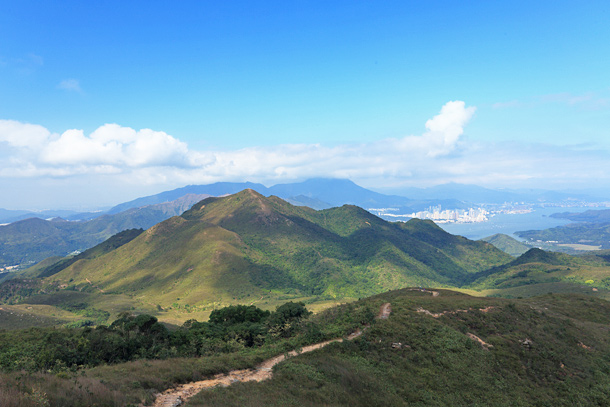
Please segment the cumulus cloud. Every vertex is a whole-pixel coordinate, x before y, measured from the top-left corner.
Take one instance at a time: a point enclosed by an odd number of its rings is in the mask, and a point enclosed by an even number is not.
[[[37,148],[47,142],[51,134],[47,129],[42,126],[19,122],[12,120],[0,120],[0,142],[4,142],[12,147],[32,149]]]
[[[148,129],[137,130],[115,124],[103,125],[87,136],[82,130],[72,129],[59,134],[51,134],[45,127],[6,120],[0,121],[0,143],[6,143],[12,148],[10,156],[0,162],[0,178],[26,178],[47,177],[67,179],[102,177],[108,185],[130,184],[138,188],[147,185],[161,185],[172,187],[221,181],[251,181],[271,184],[315,177],[349,178],[367,187],[398,187],[402,185],[433,185],[450,181],[488,186],[533,186],[537,182],[550,186],[554,183],[562,187],[594,178],[600,182],[610,182],[610,163],[608,152],[577,146],[555,146],[511,143],[499,144],[466,142],[461,139],[466,126],[477,110],[461,101],[453,101],[445,104],[437,114],[425,123],[423,134],[373,141],[369,143],[328,146],[320,144],[291,144],[223,151],[193,151],[183,142],[165,132]]]
[[[57,86],[58,90],[59,89],[81,93],[82,89],[80,85],[80,81],[76,79],[65,79],[60,82]]]
[[[420,136],[412,136],[404,138],[398,145],[407,150],[416,150],[425,151],[427,156],[432,157],[449,154],[454,149],[459,138],[463,133],[464,127],[471,118],[476,110],[475,106],[466,108],[464,101],[452,101],[445,104],[442,108],[440,113],[429,120],[425,124],[427,132]]]
[[[186,143],[180,141],[164,132],[154,131],[150,129],[136,130],[114,124],[106,124],[95,131],[88,137],[84,135],[83,130],[68,130],[56,139],[48,143],[41,152],[40,157],[41,163],[58,166],[63,165],[72,166],[76,165],[95,166],[103,165],[121,167],[164,166],[190,166],[189,152]]]

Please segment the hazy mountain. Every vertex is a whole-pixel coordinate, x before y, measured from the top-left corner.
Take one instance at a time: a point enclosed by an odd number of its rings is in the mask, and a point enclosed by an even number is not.
[[[526,190],[496,190],[473,185],[469,185],[454,183],[449,183],[427,188],[406,188],[401,190],[401,194],[409,197],[412,199],[454,199],[466,202],[475,203],[501,204],[507,202],[524,202],[528,203],[551,202],[561,202],[586,201],[590,202],[605,201],[606,199],[584,193],[574,192],[562,192],[532,189]]]
[[[66,210],[48,210],[33,212],[35,211],[19,210],[12,210],[0,209],[0,223],[4,224],[35,217],[42,219],[49,219],[59,217],[65,219],[72,219],[77,220],[84,219],[91,216],[98,216],[102,213],[92,214],[94,213],[81,213],[76,211]]]
[[[349,205],[320,211],[294,206],[276,197],[267,198],[251,189],[226,197],[205,199],[180,216],[173,217],[156,225],[126,244],[94,259],[82,259],[50,277],[51,281],[87,286],[92,284],[107,293],[132,293],[165,306],[175,302],[179,304],[205,304],[214,301],[231,301],[247,295],[266,295],[270,293],[296,293],[330,297],[359,296],[411,285],[460,284],[468,275],[511,260],[509,256],[486,242],[476,242],[446,233],[430,221],[412,220],[406,223],[389,223],[358,207]]]
[[[249,188],[257,191],[265,195],[268,189],[264,185],[247,182],[241,183],[219,182],[214,184],[204,185],[191,185],[145,197],[138,198],[134,200],[117,205],[109,210],[108,214],[118,213],[128,209],[168,202],[173,201],[187,195],[196,195],[219,196],[236,193],[242,190]]]
[[[276,185],[268,189],[268,194],[284,198],[296,197],[300,195],[320,200],[326,202],[331,206],[340,206],[346,204],[356,205],[365,208],[382,206],[408,206],[412,200],[405,197],[394,195],[385,195],[361,187],[349,180],[341,179],[333,179],[317,178],[298,183],[284,184]]]
[[[175,199],[188,193],[207,194],[213,196],[221,196],[235,193],[244,189],[252,189],[265,196],[275,195],[296,205],[303,206],[308,206],[315,209],[325,209],[346,204],[352,204],[366,209],[371,208],[398,208],[400,213],[410,213],[426,209],[431,206],[441,205],[446,208],[466,209],[468,205],[458,200],[451,198],[433,199],[423,198],[411,199],[403,196],[382,194],[359,186],[350,180],[338,179],[317,178],[297,183],[279,184],[268,188],[262,184],[248,183],[217,183],[206,185],[193,185],[141,198],[118,205],[111,209],[108,213],[114,213],[131,208],[163,202]]]
[[[566,212],[553,214],[550,216],[554,218],[567,219],[573,221],[580,222],[603,223],[610,223],[610,209],[604,209],[602,210],[588,210],[584,212],[580,213],[574,213]]]

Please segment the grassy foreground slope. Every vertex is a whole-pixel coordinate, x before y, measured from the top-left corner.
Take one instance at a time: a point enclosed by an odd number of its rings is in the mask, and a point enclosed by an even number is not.
[[[266,198],[250,189],[230,196],[203,200],[181,216],[171,218],[152,227],[128,243],[95,258],[79,260],[48,278],[47,282],[79,288],[92,286],[99,292],[134,296],[145,302],[165,308],[212,309],[222,304],[255,302],[261,307],[283,297],[327,299],[361,297],[409,285],[452,286],[461,284],[469,275],[511,261],[509,256],[487,243],[473,241],[446,233],[431,222],[415,220],[402,224],[389,223],[355,206],[346,206],[319,211],[292,205],[276,197]]]
[[[466,286],[484,295],[489,295],[509,297],[526,297],[544,294],[551,292],[558,293],[581,293],[610,299],[610,261],[603,252],[581,256],[572,256],[564,253],[550,252],[534,248],[530,250],[511,262],[471,275],[472,282]]]
[[[441,406],[605,406],[610,398],[610,303],[600,299],[574,295],[549,295],[522,300],[474,297],[440,289],[438,297],[412,288],[385,293],[327,310],[311,317],[302,324],[303,332],[287,342],[276,342],[260,348],[198,358],[178,358],[163,360],[143,360],[76,371],[65,369],[56,372],[25,375],[16,372],[0,374],[0,402],[7,407],[42,405],[83,406],[151,405],[154,393],[176,384],[213,377],[217,373],[257,366],[262,360],[307,343],[304,339],[315,332],[319,340],[345,335],[366,324],[371,324],[360,337],[289,359],[275,367],[273,378],[261,383],[236,383],[229,387],[206,390],[188,401],[187,406]],[[387,320],[377,320],[373,316],[385,302],[391,303],[392,313]]]
[[[271,381],[259,383],[238,383],[232,386],[203,392],[188,402],[187,406],[470,406],[604,406],[610,398],[610,346],[607,327],[610,322],[610,304],[605,301],[586,297],[553,295],[523,300],[507,300],[474,298],[442,290],[438,298],[419,292],[401,290],[377,296],[359,304],[379,304],[384,301],[391,302],[393,311],[388,320],[378,321],[361,337],[349,342],[337,343],[315,352],[291,359],[277,367]]]

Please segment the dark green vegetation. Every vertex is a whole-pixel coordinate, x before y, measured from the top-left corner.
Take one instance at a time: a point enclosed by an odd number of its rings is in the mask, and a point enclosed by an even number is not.
[[[51,256],[65,256],[75,251],[82,251],[102,242],[117,233],[127,229],[149,228],[155,224],[170,217],[181,213],[203,197],[195,195],[187,195],[178,200],[150,206],[130,209],[120,213],[109,215],[104,215],[88,221],[68,221],[58,218],[50,220],[31,218],[0,226],[0,266],[25,265],[39,262]]]
[[[518,232],[516,234],[546,249],[561,251],[572,254],[584,253],[584,251],[600,249],[610,249],[610,210],[590,210],[580,213],[558,213],[551,215],[551,217],[564,219],[568,219],[578,223],[572,223],[562,226],[541,230],[533,230]]]
[[[49,286],[111,294],[136,296],[144,302],[158,304],[160,309],[181,309],[187,311],[210,311],[221,304],[256,302],[261,305],[267,302],[298,298],[318,301],[338,298],[361,297],[409,285],[460,286],[472,274],[510,261],[511,257],[485,242],[476,242],[446,233],[430,221],[412,220],[406,223],[389,223],[355,206],[346,206],[319,211],[291,205],[276,197],[267,198],[249,189],[234,195],[203,200],[181,216],[161,222],[122,246],[93,258],[80,258],[59,271],[60,265],[43,282]]]
[[[182,327],[170,330],[151,315],[123,314],[109,326],[100,325],[95,328],[70,328],[52,329],[32,328],[25,330],[0,331],[0,373],[0,400],[2,407],[27,405],[90,406],[96,400],[97,405],[127,405],[126,401],[153,400],[153,386],[160,390],[176,382],[195,379],[206,374],[225,371],[232,368],[250,367],[267,357],[307,344],[313,343],[325,337],[333,337],[358,324],[351,319],[342,321],[324,329],[317,323],[306,320],[311,314],[302,303],[287,302],[272,312],[262,310],[254,306],[231,306],[213,311],[208,322],[187,321]],[[362,315],[358,312],[352,316],[364,321],[372,320],[374,313]],[[126,369],[135,368],[144,371],[137,371],[128,376],[123,375]],[[115,389],[109,389],[104,384],[107,380]],[[140,361],[129,364],[122,363],[131,360]],[[83,382],[87,389],[82,391]],[[128,394],[118,394],[117,390]],[[170,358],[170,362],[161,361]]]
[[[573,223],[558,227],[541,230],[535,230],[516,232],[517,235],[532,242],[556,242],[551,246],[555,249],[569,249],[582,251],[596,249],[594,248],[610,249],[610,222],[582,222],[578,223]]]
[[[137,230],[126,231],[74,257],[41,263],[21,274],[25,278],[0,287],[0,301],[13,305],[15,311],[27,316],[56,317],[59,323],[103,324],[125,311],[136,311],[153,315],[162,321],[179,325],[189,319],[207,319],[212,310],[231,304],[255,304],[263,309],[271,309],[288,300],[303,301],[316,309],[405,286],[457,287],[488,295],[514,297],[538,295],[550,292],[577,292],[607,297],[610,287],[610,263],[602,254],[585,257],[557,256],[537,250],[526,253],[516,259],[485,242],[476,242],[446,233],[432,222],[415,219],[405,223],[387,222],[358,207],[348,205],[319,211],[292,205],[276,197],[266,198],[250,189],[222,198],[207,198],[182,215],[173,217],[152,227],[143,233]],[[11,328],[12,323],[0,323],[0,327]],[[494,240],[512,241],[499,236]]]
[[[110,326],[100,325],[94,328],[78,329],[80,327],[52,329],[33,328],[26,330],[0,331],[0,371],[75,371],[80,368],[123,362],[140,359],[165,359],[169,357],[198,357],[230,352],[274,342],[282,338],[290,338],[303,330],[300,321],[311,314],[302,303],[289,302],[279,307],[274,312],[264,311],[254,306],[236,305],[213,311],[208,322],[187,321],[181,328],[170,331],[154,317],[146,314],[137,315],[122,313]],[[318,336],[310,336],[309,342],[316,340]]]
[[[372,300],[392,302],[393,312],[388,321],[378,321],[361,337],[353,341],[329,346],[317,352],[307,354],[278,366],[272,380],[258,384],[246,383],[201,393],[186,405],[191,406],[329,406],[545,406],[606,405],[610,395],[610,348],[608,332],[610,304],[604,301],[581,297],[547,296],[524,300],[505,300],[477,299],[443,291],[439,297],[431,297],[427,294],[399,291],[376,297]],[[419,310],[437,314],[436,318]]]
[[[550,292],[561,293],[581,293],[608,298],[610,287],[610,256],[604,251],[594,252],[581,256],[573,256],[562,253],[544,251],[539,249],[532,249],[511,262],[471,275],[472,280],[468,287],[486,295],[513,297],[524,297],[545,294]]]
[[[608,333],[610,322],[610,304],[604,300],[576,295],[551,295],[519,300],[492,298],[476,298],[445,290],[435,297],[426,292],[405,289],[382,294],[303,318],[289,338],[267,339],[261,346],[245,347],[238,351],[197,358],[172,358],[164,360],[140,360],[73,371],[67,366],[56,364],[51,372],[24,375],[19,372],[5,372],[0,376],[0,403],[3,407],[57,405],[68,406],[123,406],[152,401],[152,394],[176,383],[198,380],[231,370],[251,367],[265,359],[310,342],[345,335],[366,324],[371,324],[360,337],[289,359],[275,367],[273,379],[259,383],[237,383],[227,388],[217,388],[200,393],[188,402],[188,406],[540,406],[605,406],[610,398],[610,345]],[[215,318],[217,323],[241,323],[247,313],[236,308],[225,317]],[[373,318],[384,302],[391,302],[393,312],[387,321]],[[252,319],[264,318],[264,311],[251,310]],[[139,328],[140,324],[133,319],[126,322]],[[188,325],[175,332],[190,332]]]
[[[528,251],[531,247],[505,234],[496,234],[479,240],[485,241],[493,245],[499,249],[513,256],[519,256],[523,254]]]

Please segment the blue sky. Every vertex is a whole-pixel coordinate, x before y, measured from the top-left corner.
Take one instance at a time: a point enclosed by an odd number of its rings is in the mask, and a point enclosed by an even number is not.
[[[110,205],[139,196],[185,185],[221,181],[289,182],[315,176],[347,177],[366,187],[384,188],[398,193],[403,186],[429,186],[452,181],[493,187],[575,189],[610,185],[610,26],[608,1],[467,2],[441,1],[156,2],[58,1],[1,1],[0,7],[0,187],[3,191],[0,208]]]

